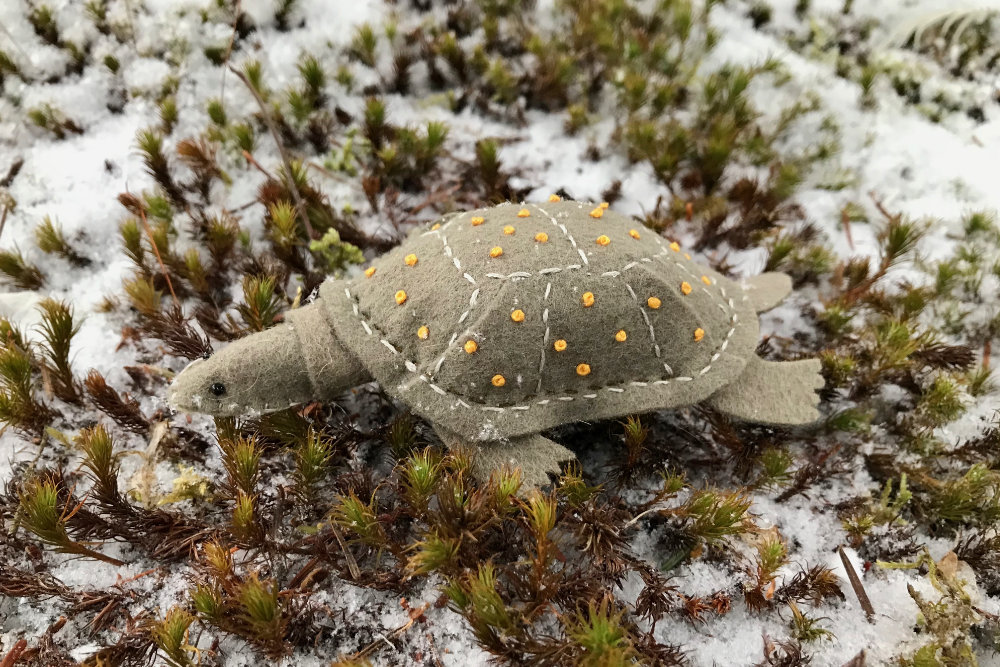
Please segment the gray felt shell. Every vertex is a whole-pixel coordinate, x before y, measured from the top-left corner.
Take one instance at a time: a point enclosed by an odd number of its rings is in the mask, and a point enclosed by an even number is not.
[[[319,292],[339,341],[351,351],[386,391],[429,420],[473,441],[497,440],[532,433],[568,422],[616,417],[699,402],[739,376],[756,347],[760,328],[753,306],[740,286],[694,261],[680,248],[634,220],[588,203],[565,201],[536,205],[502,205],[447,217],[429,230],[415,235],[373,263],[374,272],[350,281],[327,281]]]

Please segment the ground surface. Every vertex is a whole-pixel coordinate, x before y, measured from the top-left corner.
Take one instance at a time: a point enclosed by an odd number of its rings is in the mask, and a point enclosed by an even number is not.
[[[154,373],[144,388],[125,367],[183,368],[184,360],[127,333],[137,317],[121,294],[136,265],[120,250],[121,193],[145,193],[158,187],[135,143],[138,131],[160,123],[159,91],[169,84],[178,111],[166,143],[205,131],[207,101],[220,97],[234,119],[256,112],[256,102],[236,76],[203,55],[205,47],[227,48],[232,15],[204,1],[106,2],[108,21],[131,35],[123,40],[104,34],[78,2],[51,3],[63,44],[46,43],[28,17],[42,4],[23,0],[0,5],[0,48],[21,70],[4,78],[0,103],[0,175],[21,160],[20,170],[0,189],[17,203],[7,211],[0,246],[19,250],[46,275],[43,287],[0,293],[0,313],[37,339],[38,302],[48,295],[71,303],[82,325],[72,344],[72,369],[80,379],[96,368],[110,385],[137,397],[142,411],[214,439],[212,420],[167,413],[165,384]],[[1000,211],[996,163],[1000,150],[997,68],[986,62],[969,75],[906,43],[909,29],[949,6],[944,1],[859,3],[845,16],[840,2],[817,1],[800,17],[792,0],[774,0],[770,18],[755,30],[751,14],[764,3],[728,2],[710,11],[720,41],[700,66],[705,73],[728,62],[746,65],[777,59],[782,73],[753,81],[749,94],[766,132],[794,102],[810,99],[816,108],[774,142],[779,155],[803,155],[816,147],[827,117],[837,125],[838,150],[809,166],[791,197],[835,261],[867,256],[875,266],[884,252],[877,235],[886,222],[878,207],[928,225],[917,250],[884,277],[887,292],[903,284],[934,284],[933,264],[954,257],[967,238],[969,213]],[[765,612],[748,609],[741,596],[761,534],[779,534],[789,553],[773,579],[779,588],[800,570],[823,565],[836,573],[845,599],[828,598],[806,612],[830,635],[799,638],[813,665],[844,665],[863,653],[868,664],[894,664],[930,642],[908,585],[930,600],[941,596],[924,569],[882,569],[874,560],[915,561],[919,547],[896,559],[845,532],[844,503],[869,494],[877,498],[887,478],[872,472],[872,457],[891,449],[894,464],[919,466],[929,450],[902,447],[896,426],[917,404],[897,398],[908,386],[880,385],[883,410],[861,434],[824,431],[818,442],[794,433],[778,443],[792,453],[797,471],[841,441],[837,474],[813,482],[807,492],[783,499],[781,486],[748,486],[755,532],[735,535],[669,571],[687,600],[728,591],[728,612],[682,613],[680,601],[655,624],[654,639],[679,646],[692,665],[750,665],[764,660],[767,641],[795,637],[792,606],[770,604]],[[418,67],[409,91],[384,94],[391,122],[403,126],[443,120],[450,127],[446,146],[456,162],[473,160],[477,139],[500,138],[500,160],[514,171],[509,184],[528,201],[541,201],[552,192],[600,201],[618,180],[615,210],[645,217],[670,193],[648,162],[633,162],[609,144],[618,112],[611,99],[594,106],[590,123],[573,136],[565,133],[566,112],[528,108],[519,123],[471,105],[454,112]],[[353,585],[334,573],[310,598],[325,611],[317,648],[300,641],[282,664],[319,665],[374,644],[374,664],[485,664],[490,657],[461,615],[438,602],[445,577],[435,573],[414,583],[406,594],[410,608],[431,603],[414,628],[378,643],[410,620],[397,592]],[[279,30],[270,1],[252,0],[240,6],[257,27],[232,54],[234,64],[259,59],[268,88],[280,92],[297,80],[302,53],[313,54],[329,73],[350,65],[357,80],[351,89],[330,83],[326,105],[360,117],[366,103],[362,89],[392,70],[391,53],[380,53],[381,76],[343,56],[361,24],[414,26],[448,11],[437,4],[426,14],[407,3],[300,1],[292,6],[289,30]],[[173,605],[185,605],[194,570],[184,562],[162,563],[120,541],[99,547],[124,567],[50,552],[31,557],[71,589],[121,588],[130,617],[161,616]],[[268,243],[257,188],[267,179],[230,144],[219,158],[232,181],[210,189],[205,210],[236,212],[250,247]],[[803,281],[787,303],[762,317],[763,332],[779,341],[798,340],[798,353],[825,348],[811,313],[830,305],[832,270],[816,281]],[[954,664],[1000,664],[991,646],[1000,600],[977,567],[958,567],[976,617],[945,635],[970,647]],[[80,452],[47,434],[33,439],[10,428],[0,438],[0,482],[9,483],[37,463],[79,472]],[[31,646],[67,608],[67,601],[46,595],[0,596],[0,657],[24,637]],[[940,562],[969,534],[988,535],[994,526],[970,513],[948,529],[932,514],[934,487],[928,484],[921,510],[906,509],[914,541]],[[988,390],[976,396],[959,382],[960,412],[923,432],[941,452],[982,436],[993,420],[999,393]],[[354,209],[358,226],[371,235],[392,231],[393,222],[371,208],[353,174],[314,170],[315,182],[337,210]],[[763,243],[737,249],[722,242],[697,247],[694,230],[681,224],[664,234],[692,247],[699,260],[725,263],[733,275],[751,275],[763,269],[773,246]],[[593,474],[618,455],[620,430],[570,428],[558,434]],[[83,612],[52,636],[67,655],[80,661],[116,641],[127,617],[93,636]],[[122,458],[121,490],[136,488],[143,471],[155,477],[140,483],[166,494],[187,460]],[[233,634],[194,625],[191,640],[226,665],[258,664],[260,655]],[[74,249],[91,261],[83,267],[37,248],[34,230],[45,215],[59,223]],[[990,323],[999,309],[995,270],[960,299],[970,322]],[[721,476],[716,454],[679,459],[692,488],[741,486],[738,477]],[[114,425],[89,403],[67,403],[47,395],[62,415],[52,426],[69,437],[95,421]],[[657,565],[667,560],[661,526],[641,523],[628,539],[634,555]],[[996,364],[986,339],[931,324],[945,343],[973,348],[976,366]],[[50,105],[77,126],[63,138],[29,121],[28,110]],[[837,553],[841,544],[860,573],[876,615],[867,621]],[[705,424],[660,416],[647,422],[658,441],[674,448],[688,446],[671,431]],[[367,396],[344,402],[352,422],[366,430],[386,418]],[[260,119],[253,157],[266,170],[278,170],[282,159]],[[864,92],[852,54],[861,52],[886,71]],[[919,104],[898,94],[892,80],[912,71],[925,92]],[[89,45],[90,58],[79,73],[66,73],[67,41]],[[216,484],[224,476],[219,452],[210,449],[194,470]],[[614,593],[631,610],[645,584],[633,571]],[[844,391],[826,396],[824,415],[869,401]],[[142,452],[148,435],[117,431],[120,451]],[[325,153],[300,148],[297,153],[320,165],[343,148],[342,137]],[[529,21],[545,27],[560,9],[541,2]],[[448,205],[414,211],[405,224],[432,219]],[[731,181],[741,173],[767,177],[766,165],[728,170]],[[657,484],[648,480],[621,494],[634,500]],[[187,500],[170,507],[195,516],[202,510]],[[977,508],[990,506],[995,480],[987,489]],[[5,532],[16,530],[13,513],[2,517]],[[116,73],[102,65],[106,55],[118,60]],[[454,167],[450,176],[461,191],[464,176]],[[277,470],[264,486],[290,479]],[[947,479],[961,479],[963,467],[957,464]],[[362,468],[367,444],[351,465]],[[104,307],[109,295],[118,295],[118,306]],[[846,206],[858,215],[845,227]]]

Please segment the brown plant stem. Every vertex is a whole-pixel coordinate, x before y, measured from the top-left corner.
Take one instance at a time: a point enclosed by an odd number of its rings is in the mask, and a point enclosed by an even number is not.
[[[276,127],[264,101],[255,87],[244,74],[229,64],[229,69],[241,80],[251,93],[259,105],[262,116],[277,146],[280,155],[285,167],[289,188],[295,200],[297,214],[302,222],[309,239],[317,238],[306,214],[306,208],[304,202],[294,181],[291,163]]]

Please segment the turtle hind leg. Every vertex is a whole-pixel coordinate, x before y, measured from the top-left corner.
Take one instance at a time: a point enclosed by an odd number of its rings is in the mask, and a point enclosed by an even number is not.
[[[472,456],[472,473],[481,482],[487,481],[493,472],[505,467],[521,469],[521,493],[550,484],[549,474],[557,475],[561,472],[560,463],[576,459],[575,454],[565,447],[539,434],[531,434],[505,440],[471,443],[456,434],[441,428],[435,428],[447,448],[468,451]]]
[[[802,425],[817,421],[820,416],[817,407],[819,400],[816,390],[822,388],[824,380],[820,373],[821,364],[818,358],[787,362],[768,362],[753,355],[742,373],[735,381],[719,390],[705,401],[707,405],[740,420],[764,424],[783,425]]]

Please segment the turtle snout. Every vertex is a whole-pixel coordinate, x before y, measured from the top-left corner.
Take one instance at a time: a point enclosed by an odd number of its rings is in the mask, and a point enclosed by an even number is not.
[[[205,386],[209,376],[209,370],[205,368],[207,360],[203,357],[193,361],[174,378],[168,390],[167,402],[175,410],[187,412],[201,412],[204,408],[202,397],[205,390]]]

